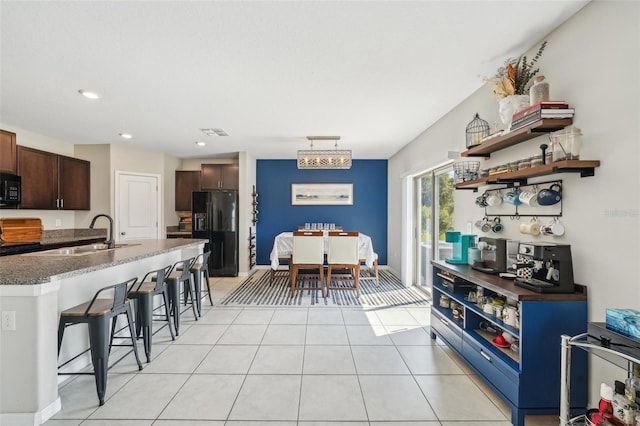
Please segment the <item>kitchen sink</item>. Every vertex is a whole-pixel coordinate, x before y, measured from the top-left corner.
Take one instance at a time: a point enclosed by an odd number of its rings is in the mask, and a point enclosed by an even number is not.
[[[110,248],[106,243],[92,244],[80,246],[59,248],[25,254],[32,256],[80,256],[100,252],[114,250],[120,248],[134,246],[140,244],[115,244],[115,248]]]

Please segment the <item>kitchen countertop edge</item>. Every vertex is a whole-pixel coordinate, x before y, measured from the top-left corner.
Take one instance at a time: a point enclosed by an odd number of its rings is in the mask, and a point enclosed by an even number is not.
[[[55,256],[39,255],[32,253],[0,257],[0,286],[12,285],[17,286],[43,284],[123,264],[185,248],[206,244],[207,240],[199,239],[182,239],[145,240],[127,241],[128,247],[119,248],[117,253],[110,251],[100,252],[78,257],[72,256]],[[29,268],[28,272],[17,274],[16,270]],[[77,266],[78,262],[82,266]]]
[[[576,290],[572,293],[539,293],[531,290],[516,286],[513,280],[504,279],[498,276],[474,270],[469,265],[463,264],[451,264],[438,260],[431,260],[433,266],[457,275],[473,284],[480,285],[484,287],[513,299],[521,301],[587,301],[587,287],[580,284],[575,284]]]

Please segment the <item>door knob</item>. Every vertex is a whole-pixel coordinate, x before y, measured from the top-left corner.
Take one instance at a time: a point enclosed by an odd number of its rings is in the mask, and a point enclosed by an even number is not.
[[[124,231],[120,233],[122,236],[126,235],[126,231],[125,233]]]

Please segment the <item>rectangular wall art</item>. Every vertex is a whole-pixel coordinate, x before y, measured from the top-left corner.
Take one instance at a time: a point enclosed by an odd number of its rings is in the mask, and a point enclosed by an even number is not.
[[[291,201],[292,205],[353,205],[353,184],[349,183],[319,183],[317,184],[307,183],[305,184],[291,184]]]

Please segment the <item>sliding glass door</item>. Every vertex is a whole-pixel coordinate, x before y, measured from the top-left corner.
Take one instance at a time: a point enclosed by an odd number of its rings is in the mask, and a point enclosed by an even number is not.
[[[451,245],[445,242],[445,232],[453,230],[454,222],[454,202],[453,171],[451,164],[428,171],[414,178],[414,201],[413,205],[417,207],[414,216],[416,227],[414,238],[415,245],[414,258],[415,271],[414,282],[427,291],[431,293],[432,279],[432,269],[430,261],[434,259],[443,259],[451,255]]]

